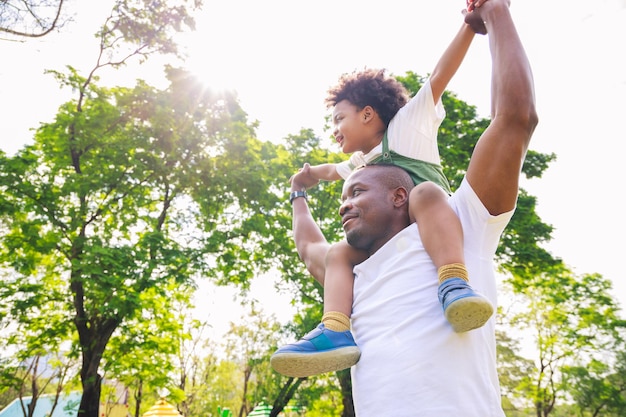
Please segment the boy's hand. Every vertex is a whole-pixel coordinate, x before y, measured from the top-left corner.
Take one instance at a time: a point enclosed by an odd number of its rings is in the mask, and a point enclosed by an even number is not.
[[[479,8],[485,4],[488,0],[466,0],[467,8],[463,12],[465,22],[473,29],[475,33],[483,35],[488,33],[483,19],[480,12],[479,13]],[[511,1],[506,0],[508,4]]]
[[[471,12],[476,8],[481,6],[488,0],[466,0],[467,11],[470,12]]]
[[[313,176],[311,170],[310,164],[305,163],[298,173],[294,174],[290,179],[291,187],[292,191],[303,191],[312,187],[316,185],[320,182],[319,179]]]

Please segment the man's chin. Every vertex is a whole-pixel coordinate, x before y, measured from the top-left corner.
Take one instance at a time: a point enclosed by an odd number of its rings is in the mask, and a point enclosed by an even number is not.
[[[353,229],[346,231],[346,240],[350,246],[355,247],[353,248],[361,249],[362,242],[362,238],[361,234],[357,231]]]

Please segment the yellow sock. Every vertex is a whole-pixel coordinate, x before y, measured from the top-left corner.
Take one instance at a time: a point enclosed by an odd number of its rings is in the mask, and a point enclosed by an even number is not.
[[[322,322],[325,326],[329,330],[341,332],[345,331],[350,330],[350,318],[344,314],[340,312],[325,312],[322,318]]]
[[[460,278],[467,282],[469,282],[468,272],[464,264],[460,263],[455,263],[449,264],[443,266],[438,269],[439,282],[440,284],[447,279],[452,278]]]

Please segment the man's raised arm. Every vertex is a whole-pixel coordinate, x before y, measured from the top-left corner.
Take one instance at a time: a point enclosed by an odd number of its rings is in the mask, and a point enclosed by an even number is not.
[[[313,218],[309,209],[306,198],[298,197],[292,200],[292,207],[293,213],[292,228],[297,251],[300,257],[304,262],[309,273],[323,286],[325,273],[325,261],[326,255],[330,246],[320,229],[318,225]],[[301,171],[291,178],[291,189],[292,193],[306,190],[305,184],[299,180],[308,176],[308,172],[310,168],[309,164],[305,164]]]
[[[533,80],[531,68],[510,13],[508,0],[478,0],[475,9],[465,15],[466,22],[479,33],[487,33],[492,59],[492,121],[477,143],[469,165],[466,178],[484,205],[493,216],[514,209],[517,200],[520,172],[530,139],[538,121],[536,112]]]

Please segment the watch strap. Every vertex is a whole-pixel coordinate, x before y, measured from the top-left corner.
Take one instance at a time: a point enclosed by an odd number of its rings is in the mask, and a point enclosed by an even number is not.
[[[293,204],[293,200],[300,197],[304,197],[306,200],[308,197],[306,191],[294,191],[290,193],[289,200],[290,204]]]

